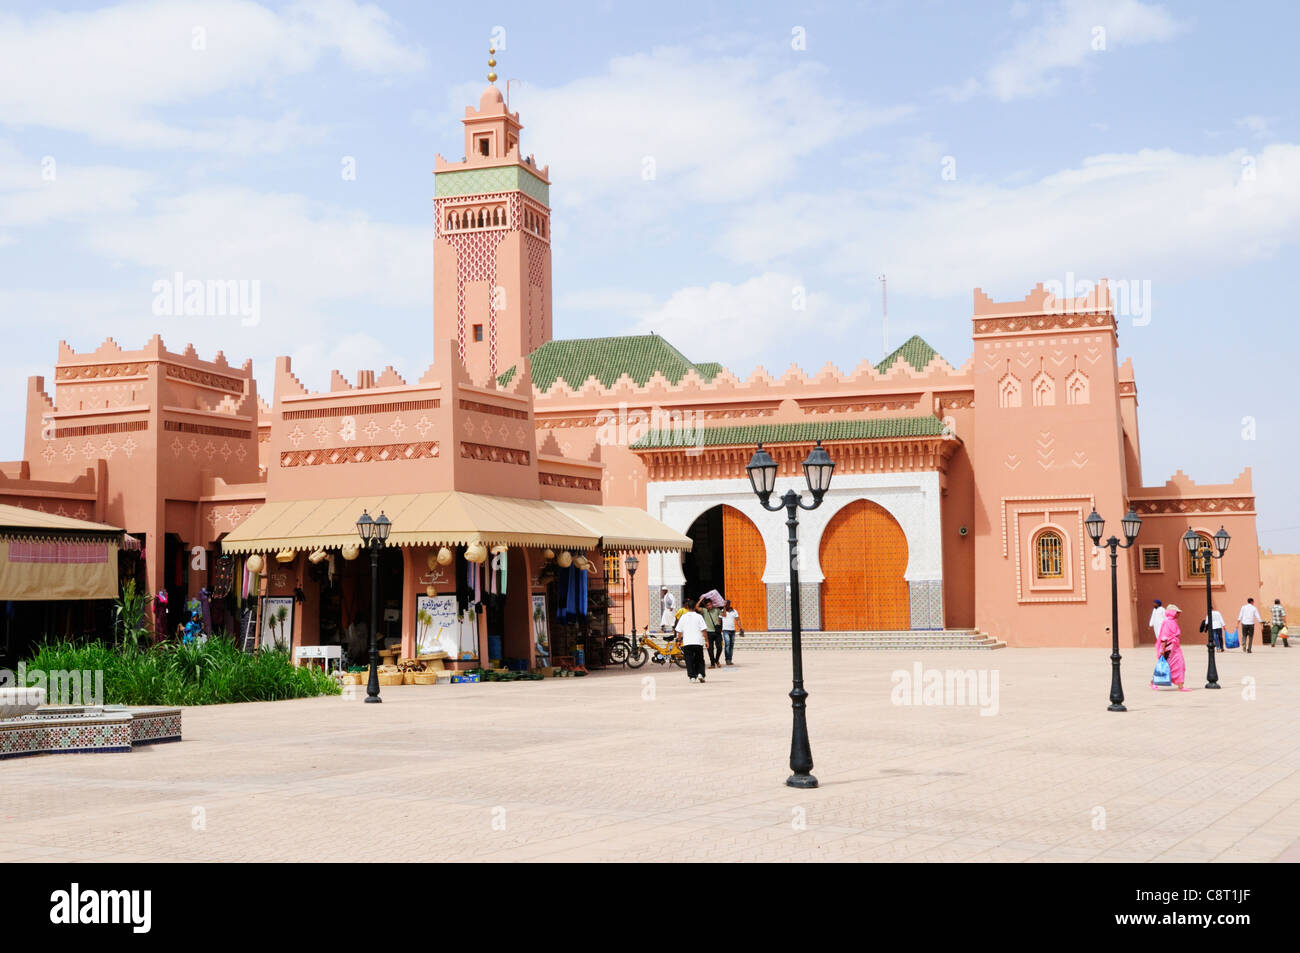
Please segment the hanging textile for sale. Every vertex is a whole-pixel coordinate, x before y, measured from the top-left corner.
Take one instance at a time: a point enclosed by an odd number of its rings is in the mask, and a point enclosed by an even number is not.
[[[472,596],[472,590],[469,584],[467,567],[469,563],[464,559],[463,549],[458,547],[454,550],[453,569],[453,575],[456,582],[456,596],[458,616],[466,611],[470,607]]]
[[[588,612],[588,576],[586,571],[578,569],[574,566],[577,579],[577,611],[579,615],[586,616]]]
[[[480,606],[483,602],[482,593],[482,581],[479,563],[469,563],[475,604]]]
[[[201,610],[203,631],[210,634],[213,630],[212,625],[211,597],[208,589],[204,587],[199,590],[198,600]]]

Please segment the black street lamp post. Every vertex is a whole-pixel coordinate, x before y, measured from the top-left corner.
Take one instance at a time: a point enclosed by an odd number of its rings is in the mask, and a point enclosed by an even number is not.
[[[790,760],[791,775],[786,782],[789,787],[814,788],[818,786],[817,780],[811,773],[813,764],[806,722],[806,705],[807,693],[803,685],[801,642],[800,594],[797,561],[797,513],[798,509],[813,510],[820,505],[829,486],[835,465],[819,440],[803,464],[807,484],[812,496],[812,504],[806,504],[795,490],[788,490],[774,506],[769,502],[775,483],[778,465],[760,443],[746,468],[752,486],[763,508],[772,512],[786,509],[790,563],[792,657],[793,661],[793,686],[789,696],[792,702],[793,727]]]
[[[1117,552],[1119,548],[1127,549],[1133,545],[1140,530],[1141,520],[1131,507],[1122,521],[1125,543],[1112,534],[1103,544],[1104,521],[1094,508],[1084,523],[1095,546],[1106,545],[1110,552],[1112,618],[1111,630],[1112,638],[1112,674],[1109,711],[1126,712],[1121,682],[1118,640]]]
[[[628,576],[628,589],[630,594],[632,623],[629,643],[633,648],[637,645],[635,627],[635,585],[634,578],[639,565],[639,559],[634,555],[628,555],[625,560],[625,566]]]
[[[1184,536],[1183,541],[1189,553],[1202,559],[1206,580],[1206,622],[1208,661],[1206,689],[1221,689],[1218,678],[1215,654],[1212,597],[1211,589],[1213,559],[1223,559],[1230,541],[1230,536],[1221,524],[1220,530],[1213,536],[1213,547],[1190,527]]]
[[[370,637],[370,664],[366,703],[381,703],[378,676],[378,650],[377,645],[379,582],[379,557],[391,530],[391,522],[382,512],[377,519],[370,517],[364,509],[363,514],[358,520],[356,525],[364,548],[369,550],[371,558],[371,614]]]

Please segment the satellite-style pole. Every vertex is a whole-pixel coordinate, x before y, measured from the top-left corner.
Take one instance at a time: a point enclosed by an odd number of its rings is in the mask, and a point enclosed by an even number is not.
[[[889,352],[888,335],[887,291],[887,278],[885,274],[882,274],[877,277],[882,283],[882,335],[883,353],[887,356]]]

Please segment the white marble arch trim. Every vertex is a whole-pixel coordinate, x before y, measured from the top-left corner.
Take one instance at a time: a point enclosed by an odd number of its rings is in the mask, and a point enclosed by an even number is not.
[[[905,577],[908,582],[943,579],[939,474],[931,472],[836,474],[830,490],[817,510],[799,512],[800,578],[803,583],[820,583],[825,579],[817,557],[822,535],[831,518],[844,506],[863,498],[881,505],[899,523],[908,542],[909,559]],[[763,510],[746,479],[704,480],[650,482],[647,486],[647,512],[684,534],[698,516],[715,505],[728,504],[743,512],[758,528],[767,550],[763,581],[769,585],[789,583],[787,529],[783,510],[777,514]],[[653,585],[684,585],[679,554],[652,554],[646,580]],[[787,477],[778,481],[777,493],[797,484]]]

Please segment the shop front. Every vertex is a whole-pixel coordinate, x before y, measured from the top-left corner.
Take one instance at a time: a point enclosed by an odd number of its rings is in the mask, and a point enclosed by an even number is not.
[[[503,666],[525,671],[557,664],[579,666],[606,628],[603,552],[689,548],[690,541],[637,509],[444,491],[433,493],[268,502],[221,541],[224,554],[238,558],[260,553],[264,563],[260,611],[289,646],[339,645],[348,664],[364,664],[369,649],[372,589],[372,554],[361,547],[355,523],[362,513],[387,516],[392,530],[378,554],[378,640],[387,659],[443,656],[449,669]]]

